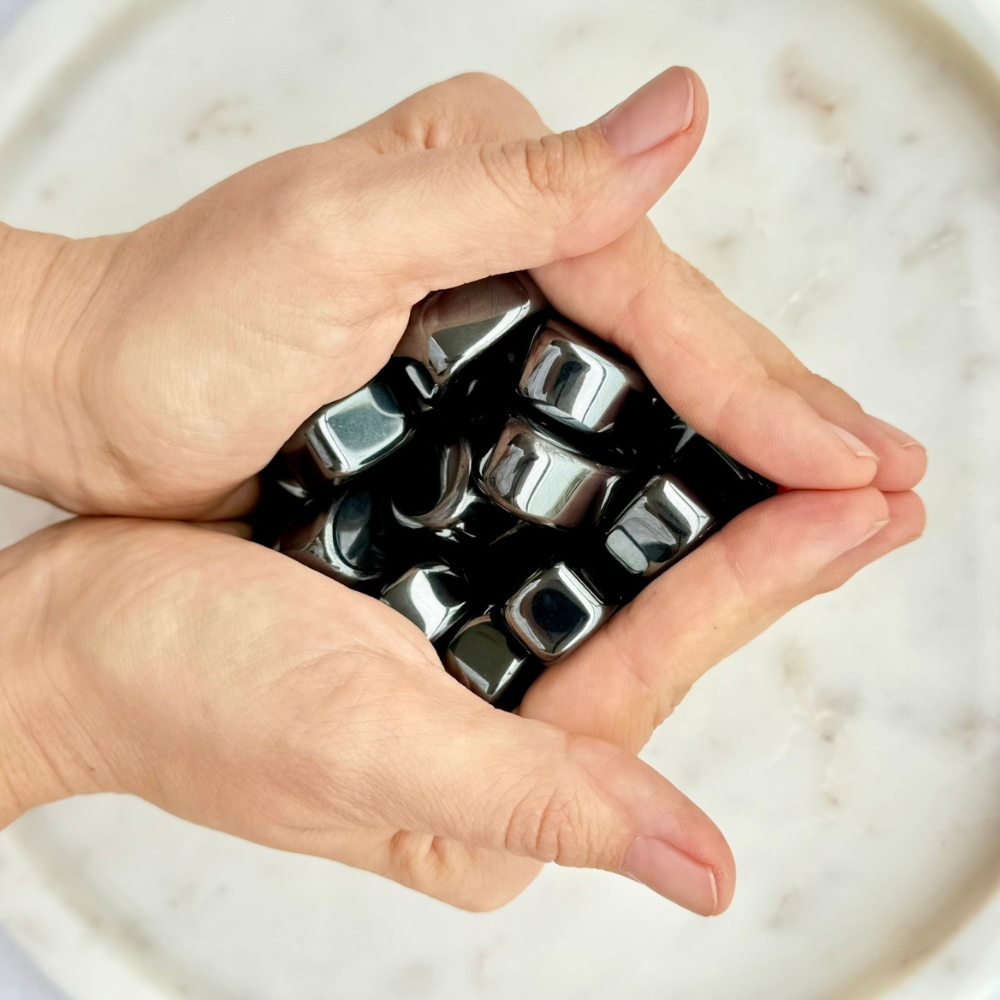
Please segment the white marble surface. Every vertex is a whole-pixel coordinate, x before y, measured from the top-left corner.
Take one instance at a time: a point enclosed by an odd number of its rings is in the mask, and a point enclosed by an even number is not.
[[[1000,284],[1000,84],[913,0],[548,0],[349,2],[345,0],[41,0],[0,49],[0,218],[78,235],[135,225],[265,154],[338,133],[429,81],[472,67],[501,73],[530,94],[554,128],[589,120],[667,64],[683,61],[700,69],[713,97],[713,122],[702,154],[654,214],[665,235],[745,307],[775,327],[812,366],[844,384],[881,415],[912,430],[929,445],[933,468],[922,491],[931,515],[926,538],[789,618],[704,680],[650,745],[646,756],[710,811],[731,838],[742,876],[735,904],[724,917],[706,923],[611,875],[553,869],[505,911],[472,917],[367,875],[314,859],[286,856],[183,824],[135,801],[99,797],[38,810],[0,836],[0,918],[74,1000],[508,998],[660,1000],[985,1000],[1000,989],[1000,726]],[[32,501],[0,495],[0,543],[55,515]]]

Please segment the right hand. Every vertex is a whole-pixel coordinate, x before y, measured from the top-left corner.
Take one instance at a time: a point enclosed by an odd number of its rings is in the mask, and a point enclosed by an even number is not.
[[[924,473],[925,454],[908,436],[867,415],[846,393],[807,371],[774,336],[726,300],[713,285],[666,247],[644,215],[686,166],[702,139],[707,115],[707,95],[695,74],[674,68],[590,126],[553,136],[526,100],[499,80],[472,74],[430,88],[343,136],[258,163],[133,233],[79,241],[8,231],[0,271],[0,480],[77,512],[188,518],[238,517],[254,503],[256,474],[302,421],[322,404],[356,390],[384,365],[405,327],[410,307],[428,292],[503,271],[530,268],[558,310],[631,354],[682,418],[744,463],[789,488],[910,490]]]

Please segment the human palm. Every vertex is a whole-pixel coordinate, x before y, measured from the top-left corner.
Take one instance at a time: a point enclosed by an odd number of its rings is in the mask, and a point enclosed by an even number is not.
[[[887,499],[869,488],[855,491],[786,493],[747,513],[654,583],[584,647],[541,675],[516,715],[496,711],[446,675],[431,645],[414,626],[383,604],[241,537],[177,522],[86,518],[57,525],[2,553],[0,576],[6,594],[19,594],[25,611],[7,637],[12,663],[32,661],[31,677],[10,678],[7,693],[13,704],[28,707],[44,679],[45,711],[18,713],[36,721],[22,736],[46,762],[46,776],[25,806],[71,794],[111,791],[137,794],[184,818],[282,849],[320,855],[377,872],[465,908],[496,907],[523,890],[545,861],[629,873],[698,913],[715,913],[727,906],[735,883],[732,856],[719,830],[683,794],[634,755],[702,672],[798,601],[838,584],[866,563],[913,536],[920,506],[910,493]],[[891,525],[858,544],[888,512]],[[668,846],[650,861],[647,841]]]

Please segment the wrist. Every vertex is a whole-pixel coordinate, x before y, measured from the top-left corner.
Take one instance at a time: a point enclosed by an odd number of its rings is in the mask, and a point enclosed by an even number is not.
[[[53,655],[53,637],[48,622],[51,542],[60,529],[48,529],[0,553],[0,689],[0,830],[34,807],[84,791],[94,791],[92,778],[77,763],[79,757],[70,746],[80,725],[80,706],[67,685],[60,682],[61,666]]]
[[[81,465],[87,461],[87,416],[79,407],[81,354],[92,331],[84,335],[86,313],[103,280],[119,237],[79,240],[15,229],[0,224],[0,483],[78,511],[87,510],[86,497],[80,497]]]

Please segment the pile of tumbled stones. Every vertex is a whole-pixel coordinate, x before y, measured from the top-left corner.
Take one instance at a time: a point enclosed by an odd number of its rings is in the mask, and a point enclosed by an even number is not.
[[[448,672],[493,705],[513,709],[543,667],[573,651],[652,580],[737,514],[775,492],[775,485],[739,464],[677,417],[631,360],[553,311],[527,274],[506,274],[433,293],[416,305],[391,361],[363,388],[318,410],[297,431],[266,471],[265,497],[256,519],[256,538],[342,583],[376,596],[417,625],[435,646]]]

